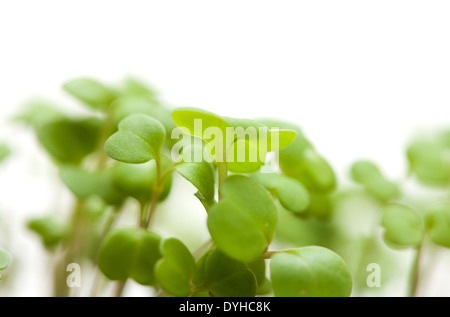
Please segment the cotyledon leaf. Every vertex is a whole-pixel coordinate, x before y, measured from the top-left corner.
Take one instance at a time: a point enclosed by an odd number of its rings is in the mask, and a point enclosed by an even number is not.
[[[385,229],[385,235],[384,233],[385,240],[398,246],[408,247],[411,246],[417,246],[422,243],[424,232],[424,225],[421,216],[413,209],[405,205],[397,203],[392,203],[383,208],[382,225]]]
[[[212,237],[218,248],[227,255],[237,260],[248,262],[255,260],[264,252],[271,241],[274,233],[276,222],[277,210],[272,198],[267,190],[256,181],[248,177],[241,175],[231,175],[224,180],[222,184],[222,191],[223,199],[217,204],[211,207],[208,214],[207,224]]]
[[[425,219],[426,226],[428,234],[430,238],[435,244],[449,248],[450,248],[450,204],[439,204],[441,205],[433,206],[427,213]]]
[[[144,163],[154,158],[159,159],[161,150],[165,137],[165,128],[159,121],[147,115],[141,114],[132,114],[121,120],[118,126],[118,131],[109,137],[105,144],[105,150],[108,155],[115,160],[127,163],[136,163],[134,164]]]
[[[247,264],[232,259],[225,255],[217,249],[213,249],[208,252],[197,261],[197,267],[194,279],[194,283],[202,290],[206,290],[217,297],[251,297],[255,296],[257,289],[257,281],[255,275]]]
[[[283,207],[292,212],[297,213],[301,213],[309,206],[310,200],[310,195],[302,183],[295,179],[276,173],[255,173],[250,175],[257,180],[267,189],[279,198],[279,200]]]
[[[98,264],[100,269],[105,276],[111,280],[124,280],[128,278],[132,278],[137,282],[143,285],[152,285],[155,283],[154,266],[161,257],[159,246],[161,239],[157,234],[149,231],[133,228],[121,228],[113,231],[106,237],[100,249],[98,259]]]
[[[350,296],[352,289],[352,281],[350,273],[342,258],[332,251],[323,247],[313,246],[310,246],[278,253],[272,257],[270,266],[272,286],[275,296],[286,297],[345,297]]]
[[[191,281],[195,272],[195,262],[194,258],[185,245],[180,240],[173,238],[162,240],[160,247],[160,251],[163,257],[155,264],[155,275],[162,288],[167,292],[175,296],[188,296],[191,291]]]
[[[105,110],[110,103],[115,99],[117,95],[111,88],[107,87],[101,83],[96,80],[89,78],[78,78],[66,82],[63,86],[64,90],[82,102],[94,109],[101,110]]]

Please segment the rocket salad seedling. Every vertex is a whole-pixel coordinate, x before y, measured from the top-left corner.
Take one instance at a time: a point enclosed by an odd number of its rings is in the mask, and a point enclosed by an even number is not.
[[[370,160],[355,161],[350,170],[350,177],[357,185],[349,190],[338,187],[335,171],[297,125],[272,119],[231,118],[197,108],[170,108],[161,101],[155,91],[134,78],[126,80],[122,86],[113,87],[89,78],[79,78],[63,84],[65,91],[87,107],[81,116],[69,115],[59,108],[42,101],[33,103],[16,119],[33,128],[38,142],[58,169],[61,183],[73,196],[73,206],[67,218],[58,213],[47,213],[28,221],[28,228],[39,236],[49,254],[55,259],[54,281],[54,296],[80,295],[66,285],[68,263],[80,263],[96,272],[89,295],[104,295],[104,281],[115,283],[113,295],[121,297],[130,280],[153,289],[155,296],[348,296],[359,291],[366,280],[366,265],[372,262],[385,264],[385,245],[378,243],[378,229],[381,225],[386,246],[395,249],[414,249],[417,255],[411,269],[410,295],[417,295],[423,249],[429,242],[445,247],[450,247],[450,206],[447,200],[431,206],[416,203],[406,195],[402,184],[391,180]],[[166,234],[155,222],[155,214],[164,212],[160,204],[166,200],[178,199],[172,189],[174,182],[188,181],[196,190],[195,197],[206,217],[205,227],[211,237],[197,250],[186,241]],[[417,179],[426,186],[445,187],[450,184],[449,133],[443,133],[434,139],[414,141],[408,148],[409,176]],[[349,237],[349,231],[354,219],[344,219],[341,209],[350,210],[345,204],[353,199],[362,199],[377,211],[373,219],[365,218],[373,230],[361,237]],[[0,250],[0,271],[10,263],[8,254]],[[365,217],[368,210],[355,208]],[[0,147],[0,159],[5,151]]]

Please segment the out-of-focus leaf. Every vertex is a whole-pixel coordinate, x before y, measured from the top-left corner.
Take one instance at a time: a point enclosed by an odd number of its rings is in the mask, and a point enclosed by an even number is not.
[[[108,106],[117,96],[116,92],[112,89],[104,85],[96,80],[89,78],[77,78],[67,82],[63,85],[63,89],[71,95],[83,103],[96,110],[105,110]]]
[[[395,245],[405,247],[420,245],[423,239],[424,231],[424,225],[421,216],[414,210],[404,205],[395,203],[397,204],[391,204],[384,207],[382,221],[382,225],[385,229],[385,239]]]

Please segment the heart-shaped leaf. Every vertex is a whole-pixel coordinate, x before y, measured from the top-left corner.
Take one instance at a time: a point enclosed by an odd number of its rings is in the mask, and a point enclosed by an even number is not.
[[[407,206],[398,203],[394,204],[391,204],[384,207],[382,219],[382,225],[385,229],[385,233],[384,236],[387,241],[397,246],[405,247],[412,246],[416,246],[420,245],[423,239],[424,229],[424,225],[421,216],[414,210]]]
[[[80,78],[69,81],[63,85],[64,90],[76,98],[80,101],[94,109],[99,110],[105,110],[110,103],[116,98],[116,93],[111,89],[107,87],[101,83],[93,79],[89,78]]]
[[[352,179],[356,182],[361,184],[365,184],[372,179],[377,178],[383,178],[382,174],[378,167],[372,162],[367,160],[358,160],[352,164],[350,172]]]
[[[322,247],[314,246],[309,246],[276,254],[272,257],[270,266],[272,285],[275,296],[286,297],[345,297],[350,296],[352,289],[352,281],[351,276],[347,267],[343,260],[337,254],[330,250]]]
[[[101,130],[101,121],[95,118],[72,119],[64,118],[47,122],[36,127],[36,132],[40,143],[51,156],[57,161],[63,163],[79,164],[83,158],[96,149],[99,141]]]
[[[364,186],[365,191],[371,196],[383,202],[386,202],[395,198],[399,196],[399,189],[397,184],[386,179],[383,175],[380,170],[373,162],[365,160],[359,160],[352,165],[350,173],[353,180],[358,183]]]
[[[442,205],[435,206],[428,211],[425,219],[427,231],[431,240],[436,244],[445,247],[450,248],[450,204],[440,204]]]
[[[228,169],[235,172],[246,173],[257,171],[264,164],[266,153],[270,151],[277,151],[291,143],[295,137],[296,132],[292,130],[281,130],[277,128],[273,131],[269,129],[261,123],[247,119],[240,119],[224,117],[202,110],[193,108],[179,108],[173,112],[172,117],[176,124],[185,133],[202,139],[206,142],[206,146],[213,158],[217,161],[222,162],[225,160],[229,162]]]
[[[208,252],[199,259],[197,263],[197,267],[194,279],[194,282],[199,289],[208,291],[216,297],[251,297],[255,296],[257,288],[257,282],[254,274],[249,267],[249,266],[241,262],[239,262],[228,257],[216,249],[215,249]]]
[[[191,291],[191,287],[190,284],[195,272],[195,261],[193,256],[182,242],[174,238],[162,240],[160,248],[161,254],[164,256],[155,264],[155,275],[162,288],[171,295],[184,297],[189,295]]]
[[[109,137],[105,144],[105,150],[108,155],[114,159],[121,162],[138,164],[147,162],[153,158],[159,159],[161,150],[165,136],[165,128],[159,121],[149,116],[142,114],[133,114],[128,116],[119,123],[118,127],[118,131]]]
[[[153,285],[155,282],[154,265],[161,257],[159,246],[161,238],[156,234],[152,232],[133,228],[121,228],[113,231],[106,237],[100,249],[98,260],[99,268],[106,277],[112,280],[124,280],[128,278],[132,278],[137,282],[143,285]]]
[[[310,200],[309,194],[304,186],[298,180],[282,175],[274,173],[255,173],[251,175],[262,184],[267,189],[279,198],[279,200],[283,207],[292,212],[297,213],[301,213],[309,206]]]
[[[39,235],[43,243],[46,248],[51,250],[56,246],[66,237],[67,233],[67,229],[61,224],[55,221],[55,219],[51,217],[39,217],[28,221],[27,225],[29,229]]]
[[[217,204],[211,207],[208,214],[207,224],[212,237],[219,249],[227,255],[235,259],[246,262],[252,261],[258,258],[266,249],[273,237],[276,223],[277,211],[276,207],[268,191],[256,181],[250,178],[240,175],[231,175],[225,179],[222,185],[222,191],[223,199]]]

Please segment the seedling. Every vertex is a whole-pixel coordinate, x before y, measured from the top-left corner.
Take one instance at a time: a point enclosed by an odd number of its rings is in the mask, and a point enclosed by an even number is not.
[[[61,182],[73,195],[74,205],[67,218],[57,215],[45,215],[29,221],[28,227],[40,237],[44,246],[57,260],[54,273],[54,296],[78,295],[66,283],[68,263],[79,263],[98,272],[89,295],[105,295],[107,291],[101,286],[104,279],[116,284],[113,295],[121,296],[130,279],[152,289],[156,296],[347,296],[360,289],[368,258],[382,263],[381,245],[376,238],[376,230],[362,239],[362,243],[349,254],[343,248],[349,243],[346,230],[339,223],[339,207],[342,202],[362,195],[380,210],[372,225],[375,229],[382,225],[386,244],[394,248],[416,248],[418,256],[412,269],[410,295],[417,294],[420,251],[427,237],[437,245],[450,247],[450,205],[445,201],[432,208],[424,215],[405,197],[401,185],[387,178],[375,164],[367,160],[358,161],[352,166],[350,176],[363,191],[338,188],[335,172],[297,125],[277,120],[230,118],[196,108],[170,108],[160,101],[155,91],[135,79],[129,79],[120,87],[111,87],[92,79],[82,78],[67,82],[63,87],[66,92],[85,105],[92,114],[75,116],[42,102],[33,103],[17,119],[33,128],[39,142],[59,171]],[[197,249],[188,248],[186,243],[176,238],[159,234],[153,219],[162,201],[176,198],[171,191],[176,172],[196,188],[195,199],[199,200],[207,217],[206,224],[211,238]],[[443,134],[435,141],[417,141],[408,150],[410,173],[426,185],[447,186],[450,182],[450,170],[446,153],[450,146],[448,134]],[[0,270],[9,265],[9,257],[0,251]],[[124,225],[120,217],[134,218],[133,224]],[[347,266],[357,256],[357,265]],[[345,224],[352,226],[352,219]]]

